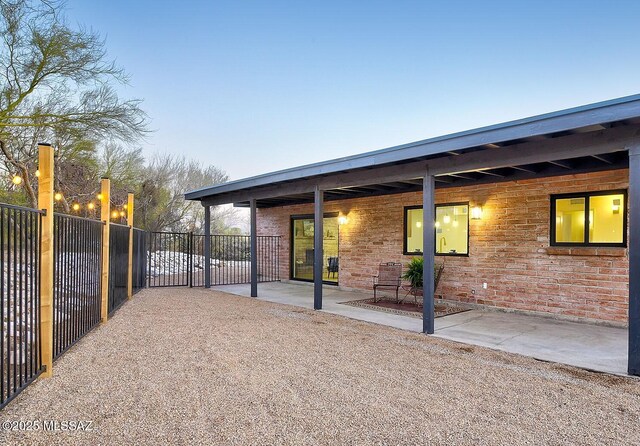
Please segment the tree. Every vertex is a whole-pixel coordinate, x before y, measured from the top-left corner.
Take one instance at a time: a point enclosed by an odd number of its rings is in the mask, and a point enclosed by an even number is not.
[[[144,178],[138,189],[136,209],[137,220],[143,228],[153,231],[167,230],[176,231],[192,231],[201,234],[204,217],[204,210],[200,203],[184,200],[184,193],[189,190],[229,181],[226,173],[217,167],[211,166],[203,168],[194,160],[189,161],[184,157],[178,157],[171,155],[156,155],[148,164],[145,170]],[[233,209],[226,209],[216,208],[212,220],[212,226],[217,232],[221,232],[225,229],[229,220],[233,215]]]
[[[129,143],[137,141],[147,132],[147,117],[140,107],[140,100],[120,100],[113,85],[127,83],[127,77],[123,69],[107,59],[104,42],[98,34],[83,28],[73,29],[67,25],[63,12],[64,3],[54,0],[0,0],[0,150],[5,171],[22,176],[26,198],[34,207],[37,201],[33,185],[37,154],[37,142],[42,141],[53,141],[57,150],[57,162],[61,164],[70,159],[88,161],[87,154],[94,151],[99,141],[107,139]],[[84,171],[93,167],[90,161],[81,167]]]

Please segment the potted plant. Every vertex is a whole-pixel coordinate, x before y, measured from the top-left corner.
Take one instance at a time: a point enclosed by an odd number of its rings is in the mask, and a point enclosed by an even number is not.
[[[423,286],[423,271],[424,261],[423,257],[414,257],[409,263],[406,271],[403,275],[403,279],[409,280],[413,289],[422,288]]]

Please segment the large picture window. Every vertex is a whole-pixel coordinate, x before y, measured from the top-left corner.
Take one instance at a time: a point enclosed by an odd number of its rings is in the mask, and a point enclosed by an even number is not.
[[[551,195],[551,245],[558,246],[626,246],[627,232],[627,193],[623,190],[617,191],[604,191],[575,194]]]
[[[469,203],[464,203],[439,204],[435,206],[435,255],[468,255],[469,243]],[[405,231],[404,244],[404,254],[410,255],[421,254],[423,247],[423,212],[421,206],[405,207],[404,227]]]

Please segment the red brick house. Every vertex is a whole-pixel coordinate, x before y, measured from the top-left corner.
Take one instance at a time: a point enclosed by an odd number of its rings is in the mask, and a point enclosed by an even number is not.
[[[279,264],[282,278],[313,281],[315,308],[322,308],[322,282],[346,288],[369,290],[380,262],[408,262],[413,256],[425,254],[425,285],[433,274],[433,263],[446,262],[439,288],[425,287],[424,332],[433,333],[433,296],[494,308],[629,326],[629,374],[640,374],[640,233],[633,228],[640,228],[640,94],[553,113],[250,178],[187,193],[185,198],[200,200],[205,208],[226,202],[251,207],[253,239],[257,234],[282,236]],[[252,295],[257,294],[257,277],[252,282]]]

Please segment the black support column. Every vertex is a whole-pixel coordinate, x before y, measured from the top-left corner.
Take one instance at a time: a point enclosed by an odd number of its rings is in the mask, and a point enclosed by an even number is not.
[[[256,203],[256,199],[251,199],[250,202],[250,258],[251,266],[250,264],[251,272],[250,278],[251,284],[251,297],[257,297],[258,274],[257,235]]]
[[[434,308],[434,265],[435,243],[434,225],[435,219],[434,193],[435,185],[434,177],[428,173],[424,176],[423,185],[423,256],[424,260],[423,275],[423,332],[429,334],[434,334],[434,319],[435,315]]]
[[[204,218],[204,276],[205,288],[211,288],[211,206],[205,206],[204,208],[205,211]]]
[[[629,270],[629,304],[628,375],[640,376],[640,143],[629,147],[629,173],[628,216],[629,235],[628,240]]]
[[[314,203],[314,264],[313,268],[314,274],[314,309],[318,310],[322,309],[322,300],[323,270],[324,266],[323,261],[323,206],[324,192],[316,185],[314,193],[315,198]]]

